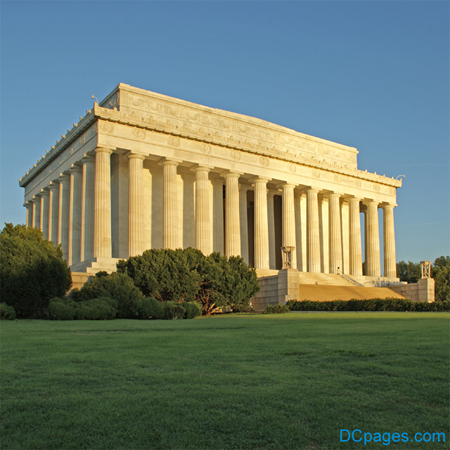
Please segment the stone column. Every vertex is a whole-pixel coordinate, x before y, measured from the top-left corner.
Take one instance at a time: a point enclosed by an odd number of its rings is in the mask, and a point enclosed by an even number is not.
[[[282,185],[282,231],[283,229],[282,238],[282,245],[296,247],[295,213],[294,194],[295,185],[286,183]],[[297,269],[297,259],[296,248],[291,253],[291,269]]]
[[[308,272],[314,272],[319,273],[321,268],[320,259],[320,240],[319,223],[318,200],[318,190],[312,188],[307,190],[307,222],[308,266]]]
[[[255,188],[254,211],[254,226],[255,230],[254,251],[254,263],[256,269],[270,269],[269,245],[268,224],[267,191],[267,184],[270,179],[266,178],[254,178]]]
[[[350,275],[361,276],[362,274],[362,261],[361,238],[360,205],[360,199],[354,197],[349,199],[350,219],[349,217],[350,227],[350,244]]]
[[[81,206],[82,172],[82,167],[77,165],[73,165],[70,169],[70,176],[69,217],[69,230],[68,261],[69,266],[74,264],[80,262],[81,232]]]
[[[58,242],[58,222],[59,200],[59,185],[52,182],[49,187],[49,220],[48,218],[49,226],[49,240],[53,242],[56,246]]]
[[[211,208],[211,184],[209,180],[209,173],[212,167],[199,165],[192,169],[196,173],[195,194],[195,247],[207,256],[211,254],[213,250],[212,247],[213,241],[212,237]]]
[[[33,227],[38,228],[40,228],[40,197],[38,196],[34,196],[32,200],[33,210],[33,217],[32,219]]]
[[[176,160],[171,160],[167,159],[162,162],[163,168],[164,187],[163,194],[163,245],[165,249],[172,249],[174,250],[180,247],[178,225],[178,197],[177,192],[178,188],[177,181],[177,166],[182,161]]]
[[[82,188],[81,211],[81,222],[80,245],[80,261],[91,260],[94,256],[94,203],[95,181],[95,157],[92,155],[86,155],[82,160]]]
[[[367,256],[366,260],[367,264],[367,275],[377,277],[381,276],[380,263],[379,229],[378,222],[378,202],[372,200],[367,202]]]
[[[41,201],[40,218],[41,224],[40,222],[40,227],[43,234],[43,239],[49,240],[49,234],[48,236],[49,228],[49,191],[47,187],[41,191]]]
[[[329,223],[330,255],[330,273],[335,274],[339,271],[343,272],[343,267],[341,231],[340,199],[340,194],[336,193],[331,193],[329,196]]]
[[[269,241],[269,268],[276,271],[276,260],[277,262],[276,253],[281,250],[276,248],[276,237],[275,222],[274,201],[274,197],[278,194],[278,190],[268,189],[267,198],[268,229]]]
[[[225,195],[225,254],[227,257],[240,255],[241,249],[240,228],[239,205],[239,185],[238,181],[241,174],[234,172],[228,172],[221,175],[226,180],[225,184],[226,188]]]
[[[94,257],[101,258],[111,258],[112,253],[111,238],[111,157],[112,149],[99,147],[95,149],[95,181],[94,204]]]
[[[27,201],[25,204],[26,210],[26,226],[27,228],[33,226],[33,204],[31,201]]]
[[[68,259],[68,237],[69,227],[70,205],[70,177],[67,175],[62,175],[58,178],[59,182],[59,203],[58,226],[58,244],[61,244],[64,258]]]
[[[248,222],[247,199],[247,193],[249,186],[247,185],[240,185],[239,190],[240,229],[241,243],[241,250],[240,254],[243,259],[245,263],[249,264],[249,256],[248,233]]]
[[[390,277],[395,278],[397,277],[396,268],[395,235],[394,228],[394,218],[393,211],[394,205],[390,204],[383,204],[383,226],[384,234],[383,232],[384,242],[384,277]]]
[[[143,198],[144,192],[143,169],[143,163],[145,156],[140,154],[128,153],[129,165],[129,209],[128,216],[129,220],[128,231],[128,240],[129,256],[134,256],[142,254],[144,250],[143,243],[143,234],[144,226],[143,222],[144,214],[143,210],[144,206]]]

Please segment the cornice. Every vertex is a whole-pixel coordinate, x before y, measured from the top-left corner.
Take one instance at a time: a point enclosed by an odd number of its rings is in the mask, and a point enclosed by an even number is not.
[[[26,173],[26,174],[19,179],[19,183],[20,187],[25,187],[33,178],[53,161],[69,146],[79,137],[97,120],[93,111],[94,110],[87,110],[85,116],[79,120],[76,124],[74,122],[72,129],[68,130],[66,135],[62,135],[60,141],[56,141],[55,146],[52,146],[41,159],[36,162]]]
[[[143,129],[159,133],[197,141],[208,144],[215,145],[239,151],[258,155],[299,165],[327,171],[337,174],[344,175],[359,179],[378,183],[397,188],[401,187],[403,181],[355,169],[347,169],[334,166],[325,162],[319,162],[313,157],[307,159],[302,157],[301,161],[286,155],[275,155],[268,150],[264,150],[263,147],[256,149],[230,142],[226,142],[217,137],[207,136],[185,130],[181,130],[171,125],[169,121],[163,125],[153,123],[146,119],[125,114],[122,112],[100,107],[95,103],[94,108],[95,117],[102,120]]]

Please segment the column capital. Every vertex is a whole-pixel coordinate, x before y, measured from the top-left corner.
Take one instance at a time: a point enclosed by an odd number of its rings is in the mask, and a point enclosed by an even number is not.
[[[132,159],[139,159],[143,161],[146,158],[145,155],[140,154],[136,153],[134,153],[130,151],[130,152],[126,154],[126,156],[129,160]]]
[[[264,177],[255,176],[249,180],[252,183],[267,183],[272,180],[272,178]]]
[[[246,184],[244,184],[240,183],[239,186],[239,190],[243,192],[244,192],[248,191],[251,187],[250,185]]]
[[[31,201],[32,202],[36,202],[34,203],[40,202],[40,194],[35,194],[37,195],[34,195]]]
[[[158,164],[163,166],[168,165],[172,165],[177,166],[184,161],[174,158],[162,158],[162,159],[158,161]]]
[[[365,198],[361,200],[364,203],[362,204],[368,205],[374,203],[375,203],[379,206],[380,205],[380,201],[379,201],[375,199],[367,198]]]
[[[69,170],[70,173],[79,172],[83,171],[82,170],[82,166],[77,164],[77,163],[73,164],[72,164]]]
[[[29,201],[25,201],[24,204],[25,207],[29,207],[32,206],[32,200],[27,200]]]
[[[49,188],[48,186],[43,188],[42,188],[40,192],[41,197],[44,196],[48,196],[49,194]]]
[[[303,192],[308,193],[317,193],[317,194],[321,193],[322,189],[316,186],[306,186],[303,190]]]
[[[190,168],[190,171],[197,172],[203,171],[208,173],[215,167],[213,166],[201,164],[197,164]]]
[[[114,150],[112,148],[106,147],[96,147],[94,150],[95,153],[105,153],[112,154]]]
[[[383,210],[392,209],[398,206],[396,203],[392,203],[382,202],[380,205]]]
[[[59,182],[57,181],[52,181],[49,186],[49,189],[52,190],[52,189],[55,190],[59,190]]]
[[[58,178],[58,182],[60,183],[68,180],[69,178],[69,174],[65,172],[62,173],[61,172]]]
[[[84,164],[87,163],[94,163],[95,161],[95,152],[94,154],[90,153],[85,153],[80,161],[80,162]]]
[[[283,182],[279,183],[275,186],[279,189],[282,188],[282,189],[286,189],[290,188],[294,189],[299,185],[292,183],[286,182]]]
[[[331,191],[328,195],[328,197],[333,198],[331,197],[336,198],[336,197],[338,198],[342,198],[343,196],[343,194],[339,192],[333,191]]]
[[[230,177],[231,178],[235,177],[238,178],[243,175],[243,172],[232,171],[228,170],[228,171],[223,172],[219,175],[222,177],[226,178]]]

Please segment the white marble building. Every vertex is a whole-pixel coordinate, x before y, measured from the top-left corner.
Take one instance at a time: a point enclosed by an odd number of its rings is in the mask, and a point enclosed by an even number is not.
[[[362,276],[396,278],[395,240],[393,211],[396,204],[396,191],[402,181],[357,169],[357,149],[307,135],[255,118],[202,106],[129,86],[121,83],[100,104],[95,104],[20,180],[20,186],[25,188],[26,224],[41,229],[45,238],[62,245],[63,252],[73,271],[113,270],[117,259],[139,254],[150,248],[177,248],[196,247],[206,254],[216,250],[226,255],[240,255],[262,273],[282,268],[280,246],[295,246],[291,266],[303,272],[328,273],[341,272],[357,278]],[[381,273],[380,245],[384,246],[384,274]],[[378,214],[383,214],[382,243],[380,240]],[[360,212],[364,213],[364,243],[362,238]]]

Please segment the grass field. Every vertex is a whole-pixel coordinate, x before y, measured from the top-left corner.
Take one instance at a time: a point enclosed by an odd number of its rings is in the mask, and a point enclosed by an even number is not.
[[[449,449],[449,315],[444,313],[291,313],[280,315],[243,315],[172,321],[135,321],[131,320],[58,322],[25,320],[1,323],[2,450],[129,449],[358,449],[386,448]],[[446,432],[446,443],[400,442],[368,444],[338,441],[340,429],[387,433]]]

